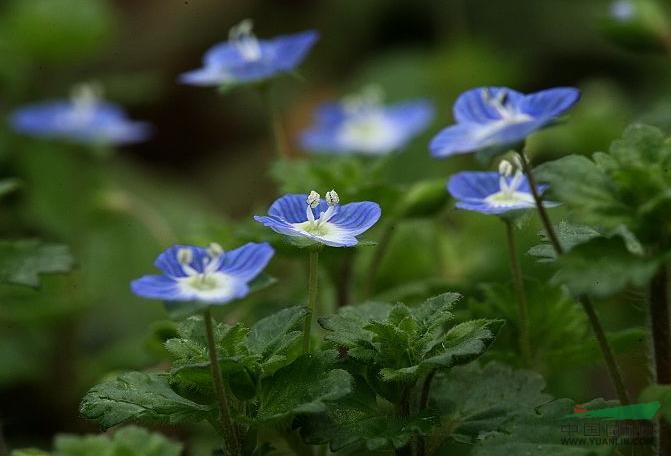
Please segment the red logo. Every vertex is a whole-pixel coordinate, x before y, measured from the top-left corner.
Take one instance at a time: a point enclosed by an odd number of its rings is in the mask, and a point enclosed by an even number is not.
[[[584,408],[584,405],[586,404],[577,404],[574,406],[573,413],[575,414],[584,413],[588,411],[588,410]]]

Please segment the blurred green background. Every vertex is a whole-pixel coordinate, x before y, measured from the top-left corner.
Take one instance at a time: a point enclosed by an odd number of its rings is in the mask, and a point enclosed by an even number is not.
[[[384,162],[386,181],[405,186],[427,178],[446,179],[453,171],[485,167],[469,156],[438,162],[429,157],[427,144],[432,135],[451,121],[451,104],[461,91],[479,85],[506,85],[526,92],[553,86],[576,85],[584,96],[566,124],[534,136],[528,148],[536,163],[570,153],[588,153],[605,149],[630,121],[644,120],[668,131],[671,126],[671,67],[668,55],[658,51],[655,24],[626,26],[609,19],[611,1],[531,0],[274,0],[3,0],[0,4],[0,112],[4,118],[23,103],[67,96],[73,84],[98,81],[109,99],[127,107],[132,117],[153,124],[154,138],[101,159],[80,147],[20,137],[0,123],[0,177],[18,177],[21,187],[0,201],[0,238],[38,238],[70,245],[77,264],[72,274],[44,276],[40,290],[8,285],[0,286],[0,421],[8,446],[47,445],[54,433],[93,431],[95,426],[78,419],[77,406],[83,392],[106,374],[115,370],[152,368],[164,360],[157,321],[168,319],[160,303],[138,299],[129,292],[128,281],[152,271],[152,259],[169,244],[219,242],[228,248],[250,239],[275,239],[251,220],[251,215],[263,213],[282,188],[308,186],[306,176],[291,166],[278,184],[270,175],[274,148],[262,99],[253,90],[243,89],[222,95],[211,89],[179,85],[175,79],[182,72],[199,66],[204,50],[228,37],[228,29],[245,17],[253,18],[259,38],[315,28],[322,36],[300,70],[301,78],[280,78],[274,89],[294,156],[299,161],[304,154],[294,140],[318,104],[373,83],[382,86],[389,101],[421,97],[433,100],[438,112],[432,127],[406,150]],[[467,295],[460,312],[504,317],[505,307],[488,302],[489,284],[510,289],[502,224],[493,218],[455,211],[451,206],[433,218],[415,218],[399,224],[375,285],[375,292],[388,299],[415,299],[450,288]],[[577,400],[614,395],[602,367],[590,365],[597,353],[590,343],[562,351],[560,338],[540,362],[552,394]],[[281,281],[258,295],[220,310],[222,320],[252,319],[284,306],[302,303],[305,283],[303,257],[288,248],[281,250],[268,271]],[[557,291],[554,299],[541,290],[531,301],[539,341],[550,318],[589,341],[583,316]],[[644,325],[643,291],[631,290],[598,305],[609,330],[618,331]],[[643,367],[647,340],[638,331],[619,332],[626,349],[620,355],[629,382],[640,387],[649,374]],[[324,259],[322,301],[331,307],[342,252],[332,252]],[[546,280],[553,271],[523,256],[530,286]],[[532,216],[520,232],[520,253],[537,243],[539,227]],[[372,249],[357,251],[354,269],[360,272],[370,259]],[[354,300],[360,299],[364,273],[357,273],[353,285]],[[314,159],[323,166],[338,167],[338,161],[322,155]],[[497,356],[505,359],[506,334]],[[368,236],[379,239],[381,227]]]

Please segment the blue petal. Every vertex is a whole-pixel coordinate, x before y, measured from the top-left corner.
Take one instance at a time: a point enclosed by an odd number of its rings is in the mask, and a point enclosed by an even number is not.
[[[415,100],[395,104],[385,109],[387,116],[402,130],[403,134],[399,135],[402,139],[397,148],[402,147],[408,141],[428,127],[435,115],[435,110],[433,104],[426,100]]]
[[[374,225],[379,219],[381,215],[381,210],[379,204],[372,202],[357,202],[339,206],[335,214],[330,220],[330,222],[342,229],[347,230],[351,236],[355,236],[364,232]]]
[[[500,113],[485,101],[484,94],[487,90],[490,96],[495,97],[502,91],[505,91],[507,95],[507,103],[513,106],[518,106],[524,98],[523,94],[514,90],[504,87],[480,87],[466,91],[460,95],[454,105],[453,113],[455,120],[459,123],[465,123],[469,122],[476,123],[487,123],[501,119]]]
[[[247,282],[256,277],[266,266],[275,252],[268,243],[248,243],[239,248],[225,253],[224,257],[219,267],[219,271],[229,274]]]
[[[472,199],[481,200],[499,191],[499,174],[496,172],[460,172],[450,177],[448,181],[448,191],[454,199],[461,200]]]
[[[306,237],[305,234],[298,231],[289,223],[281,217],[273,216],[254,216],[254,220],[272,229],[276,232],[280,234],[297,237]]]
[[[131,282],[131,289],[136,295],[147,298],[171,301],[178,300],[184,300],[184,296],[180,290],[179,286],[176,280],[170,278],[165,276],[153,275],[148,275]]]
[[[315,152],[339,152],[343,150],[338,137],[338,133],[342,124],[346,119],[346,114],[341,105],[337,103],[326,103],[319,107],[315,115],[315,121],[312,126],[302,132],[299,139],[300,144],[303,149]]]
[[[478,136],[478,126],[470,124],[457,124],[446,128],[439,132],[431,141],[429,146],[432,156],[437,157],[442,157],[471,152],[480,148],[483,142]]]
[[[299,223],[307,221],[307,217],[306,213],[307,203],[306,204],[307,194],[286,194],[273,202],[268,211],[269,215],[282,219],[290,223]]]
[[[155,261],[154,265],[168,276],[175,277],[184,277],[187,275],[183,270],[181,265],[178,260],[178,252],[183,249],[188,249],[192,251],[193,258],[189,266],[201,273],[204,269],[205,262],[204,260],[209,257],[207,249],[199,247],[186,245],[174,245],[160,254]]]
[[[560,87],[541,91],[525,96],[523,101],[520,104],[520,110],[525,113],[533,117],[551,119],[557,118],[563,114],[575,104],[580,99],[580,92],[578,89],[569,87]]]
[[[234,80],[230,74],[220,68],[212,66],[205,66],[205,67],[187,72],[180,75],[178,79],[181,83],[199,86],[217,86],[225,84],[227,82],[234,82]]]
[[[287,71],[292,70],[302,62],[307,54],[319,37],[319,33],[313,30],[303,32],[290,35],[280,36],[268,41],[267,46],[267,50],[265,50],[274,61],[275,65],[278,70]]]

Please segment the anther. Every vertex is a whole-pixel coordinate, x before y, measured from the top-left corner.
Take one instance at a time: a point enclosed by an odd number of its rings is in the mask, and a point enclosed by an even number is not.
[[[330,206],[334,206],[339,204],[339,196],[336,191],[332,189],[332,190],[327,192],[325,196],[326,203]]]

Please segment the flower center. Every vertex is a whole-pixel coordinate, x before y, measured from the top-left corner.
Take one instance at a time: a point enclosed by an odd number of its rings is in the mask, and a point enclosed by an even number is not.
[[[508,90],[503,89],[499,90],[495,95],[488,89],[483,89],[481,95],[484,102],[498,113],[502,120],[510,123],[523,122],[533,119],[530,116],[524,113],[520,112],[516,106],[510,102]]]
[[[513,174],[514,167],[510,162],[503,160],[499,165],[499,191],[485,198],[486,202],[495,207],[509,207],[518,205],[524,203],[534,204],[533,196],[527,192],[517,191],[525,179],[519,167]],[[511,175],[513,175],[512,179],[508,180]]]
[[[252,62],[260,60],[262,53],[260,45],[252,31],[253,27],[253,23],[250,19],[246,19],[230,29],[229,36],[229,42],[235,46],[245,61]]]
[[[71,99],[71,103],[73,108],[68,119],[69,122],[78,125],[86,124],[95,116],[96,107],[99,103],[102,95],[102,91],[100,87],[94,84],[82,84],[72,88]]]
[[[182,248],[177,253],[177,258],[186,277],[181,278],[180,281],[184,284],[199,291],[209,291],[220,288],[225,285],[228,280],[226,276],[218,271],[224,251],[219,244],[213,243],[207,248],[207,254],[202,257],[200,262],[199,269],[193,266],[194,257],[193,252],[190,248]]]
[[[339,197],[334,189],[326,193],[325,197],[328,207],[326,211],[320,212],[319,216],[315,218],[313,210],[319,206],[321,199],[320,195],[316,191],[311,191],[306,200],[306,213],[307,221],[293,224],[299,229],[307,233],[319,236],[326,236],[330,231],[330,226],[329,221],[336,213],[339,203]]]

